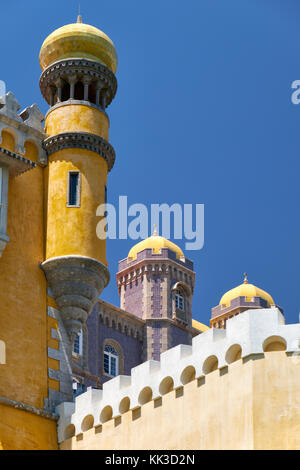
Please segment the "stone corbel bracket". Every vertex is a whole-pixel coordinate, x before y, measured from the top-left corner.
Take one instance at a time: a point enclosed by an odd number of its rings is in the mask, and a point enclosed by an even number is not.
[[[71,345],[72,344],[78,331],[81,329],[103,289],[109,282],[110,277],[108,269],[100,262],[92,258],[75,255],[57,257],[48,259],[40,265],[43,270],[54,297],[56,304],[59,309],[64,325],[69,335]]]

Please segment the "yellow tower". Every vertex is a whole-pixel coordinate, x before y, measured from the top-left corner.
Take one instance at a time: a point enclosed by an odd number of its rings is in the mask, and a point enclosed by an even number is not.
[[[115,74],[117,67],[117,55],[112,41],[100,30],[92,26],[82,23],[79,15],[77,23],[66,25],[56,30],[45,39],[40,52],[40,63],[42,70],[40,81],[41,92],[50,107],[45,119],[45,130],[48,136],[43,144],[50,160],[46,173],[46,248],[45,259],[42,266],[72,344],[76,334],[87,318],[102,289],[109,283],[109,273],[107,268],[105,240],[97,239],[96,226],[100,219],[95,216],[98,205],[104,203],[106,199],[107,174],[113,166],[115,158],[115,151],[109,143],[109,120],[105,110],[115,96],[117,85]]]

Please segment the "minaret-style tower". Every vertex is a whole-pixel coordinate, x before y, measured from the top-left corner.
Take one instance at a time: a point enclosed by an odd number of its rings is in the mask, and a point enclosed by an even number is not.
[[[193,262],[185,257],[180,247],[158,234],[155,227],[153,235],[138,243],[131,248],[127,258],[119,262],[119,270],[117,274],[117,281],[120,298],[120,307],[145,321],[143,348],[143,360],[153,359],[158,360],[161,353],[179,344],[191,344],[192,338],[195,333],[193,329],[192,308],[192,299],[195,280],[195,274],[193,270]]]
[[[56,30],[45,39],[40,52],[40,63],[42,70],[40,81],[40,88],[43,96],[50,106],[45,119],[45,130],[48,135],[43,144],[50,162],[46,171],[46,247],[45,260],[41,265],[44,272],[72,344],[77,333],[87,318],[100,293],[109,281],[109,273],[106,260],[106,242],[96,237],[96,226],[100,219],[96,215],[96,208],[106,201],[107,173],[112,169],[115,158],[114,148],[109,144],[109,120],[105,110],[116,94],[117,84],[115,74],[117,67],[117,55],[112,41],[100,30],[92,26],[82,23],[79,15],[77,23],[64,26]]]

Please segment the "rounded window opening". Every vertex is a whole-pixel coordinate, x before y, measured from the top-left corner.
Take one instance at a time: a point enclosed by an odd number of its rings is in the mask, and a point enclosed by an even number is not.
[[[84,432],[90,429],[94,426],[94,417],[91,415],[87,415],[83,420],[81,426],[82,431]]]
[[[119,412],[122,414],[126,413],[130,408],[130,401],[129,397],[126,397],[122,399],[119,406]]]
[[[0,145],[8,150],[13,152],[15,151],[15,147],[16,141],[14,136],[11,132],[3,129],[1,135],[2,141]]]
[[[100,422],[103,423],[104,423],[112,419],[112,415],[113,411],[111,406],[106,406],[102,411],[100,415]]]
[[[78,82],[75,84],[74,93],[74,99],[77,100],[83,100],[84,98],[84,86],[82,82]]]
[[[74,424],[69,424],[66,428],[64,432],[64,439],[66,440],[71,438],[75,436],[75,428]]]
[[[62,90],[61,101],[66,101],[70,99],[70,84],[65,82],[62,87]]]
[[[263,346],[263,352],[280,351],[285,351],[287,346],[286,343],[285,339],[279,336],[271,336],[264,341]]]
[[[183,371],[180,378],[182,384],[184,385],[190,382],[195,379],[195,368],[192,366],[187,366]]]
[[[212,355],[213,356],[209,356],[205,361],[203,365],[203,369],[202,369],[204,374],[208,374],[214,371],[218,368],[218,360],[216,356]]]
[[[138,399],[139,404],[142,405],[143,405],[151,401],[152,399],[152,389],[149,387],[145,387],[140,393]]]
[[[172,391],[174,386],[174,382],[172,378],[173,377],[165,377],[161,382],[159,388],[159,393],[162,395],[164,395]]]
[[[242,351],[241,346],[237,344],[235,344],[230,347],[226,353],[225,359],[228,364],[230,364],[240,359],[241,359]]]

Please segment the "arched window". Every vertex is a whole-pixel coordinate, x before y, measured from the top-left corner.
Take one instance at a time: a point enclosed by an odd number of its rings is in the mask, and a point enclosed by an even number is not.
[[[114,377],[118,375],[119,367],[119,360],[118,353],[114,347],[109,344],[107,344],[104,348],[104,373],[109,376]]]
[[[184,312],[185,310],[185,298],[182,291],[180,290],[176,290],[175,295],[175,301],[176,309],[178,309]]]

